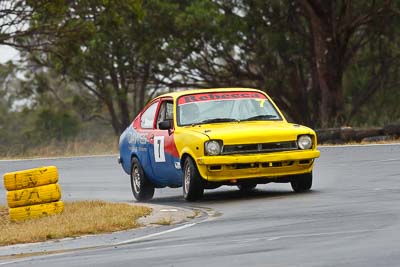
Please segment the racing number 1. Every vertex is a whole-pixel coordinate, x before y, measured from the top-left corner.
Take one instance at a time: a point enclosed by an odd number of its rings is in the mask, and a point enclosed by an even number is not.
[[[157,140],[158,152],[158,158],[162,157],[161,156],[161,150],[160,152],[161,148],[161,140]]]
[[[164,136],[154,136],[154,152],[155,162],[163,162],[167,161],[165,159],[164,142]]]

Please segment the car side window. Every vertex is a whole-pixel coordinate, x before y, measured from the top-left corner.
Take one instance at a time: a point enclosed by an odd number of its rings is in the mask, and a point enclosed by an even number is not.
[[[154,124],[154,121],[158,104],[159,103],[158,101],[154,103],[144,111],[141,117],[141,128],[152,129]]]
[[[162,121],[168,120],[172,120],[173,118],[173,102],[168,100],[169,101],[163,101],[161,105],[157,119],[157,123],[156,127],[158,128],[158,124]]]
[[[167,102],[166,105],[166,109],[165,120],[172,120],[173,118],[173,102],[171,101],[169,102]]]

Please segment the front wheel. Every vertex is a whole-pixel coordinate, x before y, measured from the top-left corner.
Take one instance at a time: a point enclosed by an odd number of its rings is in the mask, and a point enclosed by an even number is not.
[[[131,186],[133,194],[136,200],[140,201],[144,201],[152,199],[155,189],[153,185],[149,182],[138,159],[133,157],[132,161],[131,174]]]
[[[204,184],[202,178],[199,173],[197,167],[194,162],[192,158],[188,156],[185,160],[184,164],[183,183],[183,195],[186,201],[194,201],[198,200],[202,198],[204,193]]]
[[[291,182],[292,189],[296,192],[304,192],[310,190],[312,185],[312,172],[308,173],[295,176]]]

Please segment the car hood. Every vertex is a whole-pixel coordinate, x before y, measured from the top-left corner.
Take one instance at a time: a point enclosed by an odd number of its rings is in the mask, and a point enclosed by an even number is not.
[[[287,141],[292,141],[297,140],[298,135],[305,134],[311,134],[315,135],[315,132],[310,128],[296,124],[286,123],[288,122],[264,121],[258,121],[254,122],[221,123],[199,125],[191,127],[191,130],[207,135],[210,139],[223,140],[224,144],[241,144],[278,142]]]

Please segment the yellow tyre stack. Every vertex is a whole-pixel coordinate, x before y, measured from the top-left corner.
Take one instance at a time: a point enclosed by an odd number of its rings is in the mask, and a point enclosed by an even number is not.
[[[4,176],[4,184],[7,191],[7,200],[9,208],[9,213],[11,221],[18,221],[60,213],[64,210],[64,206],[61,200],[61,192],[60,187],[58,184],[58,169],[54,166],[48,166],[33,169],[7,173]]]

